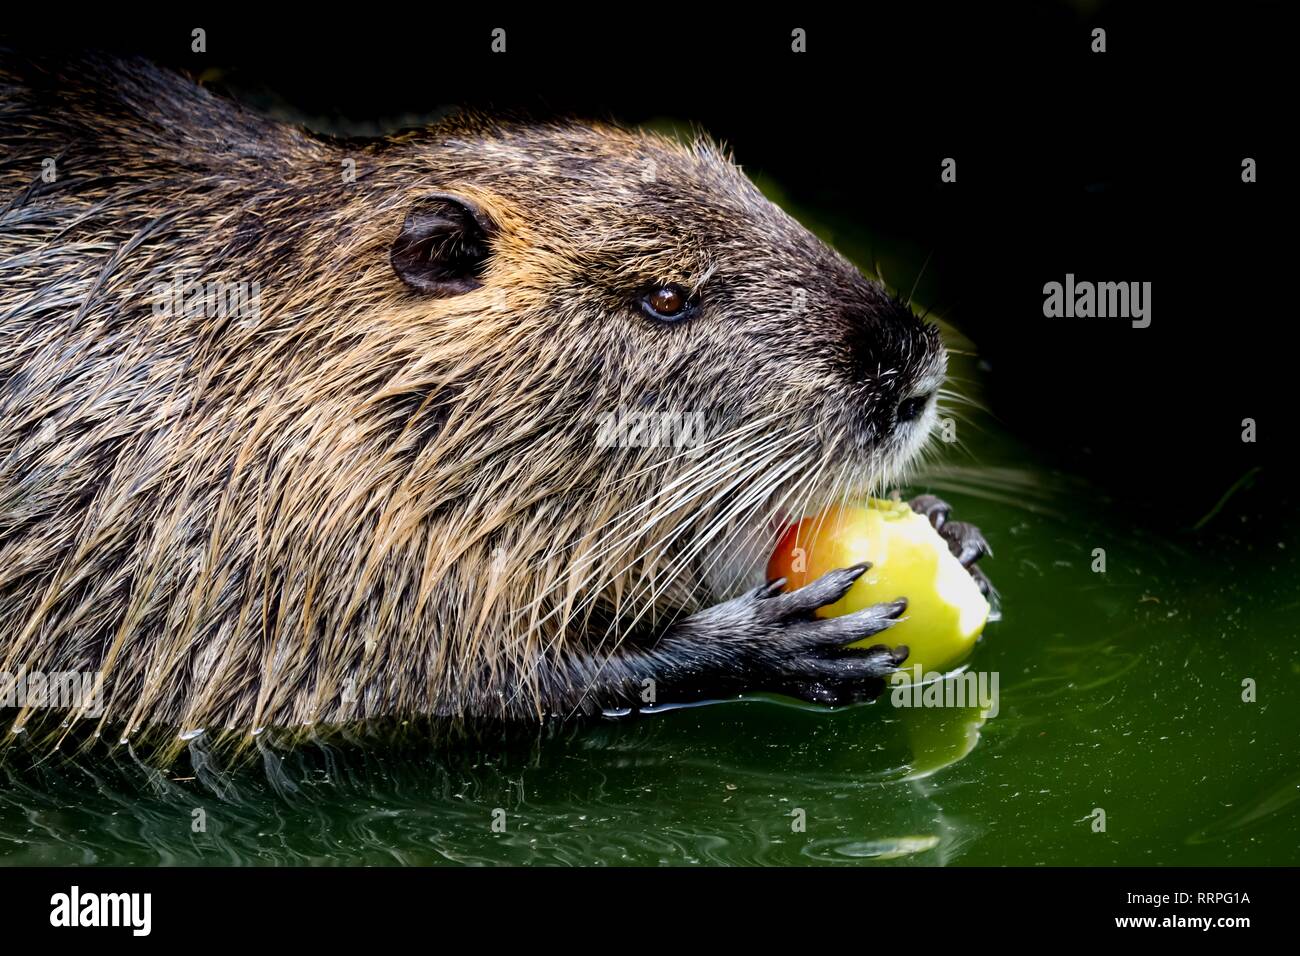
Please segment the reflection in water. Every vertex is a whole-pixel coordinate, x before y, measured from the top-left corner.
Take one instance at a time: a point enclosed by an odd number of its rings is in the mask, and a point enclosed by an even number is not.
[[[912,757],[904,780],[921,780],[965,758],[974,750],[980,739],[980,731],[987,719],[983,711],[974,707],[959,708],[926,708],[905,711],[905,720]]]
[[[960,844],[932,791],[916,783],[963,758],[980,738],[978,711],[898,710],[881,701],[837,713],[774,701],[739,702],[559,730],[489,748],[319,745],[278,752],[266,741],[253,764],[224,769],[195,736],[184,764],[165,774],[141,763],[125,747],[68,758],[9,751],[0,767],[0,857],[21,864],[443,863],[790,863],[806,857],[829,862],[951,857]],[[493,812],[504,810],[505,833],[492,832]]]

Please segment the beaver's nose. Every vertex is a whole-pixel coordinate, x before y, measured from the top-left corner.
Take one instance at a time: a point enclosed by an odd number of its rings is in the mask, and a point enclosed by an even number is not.
[[[912,421],[921,415],[932,397],[934,393],[930,392],[922,395],[910,397],[902,401],[898,406],[896,414],[896,419],[899,424]]]

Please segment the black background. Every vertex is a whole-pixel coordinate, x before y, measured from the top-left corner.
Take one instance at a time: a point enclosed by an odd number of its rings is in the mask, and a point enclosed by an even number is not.
[[[89,46],[142,54],[242,90],[264,90],[303,114],[365,121],[431,112],[452,103],[573,113],[636,122],[664,115],[694,121],[731,145],[745,168],[773,174],[796,201],[832,207],[884,234],[933,250],[926,278],[942,313],[976,341],[988,367],[993,412],[1049,462],[1087,474],[1150,523],[1185,529],[1246,471],[1263,466],[1245,505],[1266,512],[1279,496],[1295,501],[1285,464],[1297,433],[1293,373],[1297,336],[1290,268],[1292,82],[1285,71],[1294,54],[1284,5],[1040,3],[880,6],[817,11],[807,6],[723,15],[698,7],[598,6],[583,14],[345,6],[286,10],[195,7],[10,24],[9,44],[65,50]],[[1152,326],[1138,330],[1123,320],[1044,319],[1043,284],[1071,273],[1084,280],[1152,282]],[[940,159],[957,158],[958,182],[939,182]],[[207,54],[190,53],[190,29],[207,30]],[[1241,183],[1241,160],[1257,159],[1259,183]],[[1107,29],[1107,53],[1090,52],[1092,27]],[[507,54],[490,52],[492,28],[507,30]],[[808,53],[790,52],[793,27],[807,30]],[[1258,421],[1258,443],[1241,442],[1241,421]]]
[[[620,946],[641,951],[672,947],[684,940],[734,949],[771,948],[775,939],[796,948],[810,937],[838,948],[1001,946],[1012,940],[1047,943],[1127,937],[1138,945],[1157,939],[1177,953],[1198,942],[1221,952],[1280,938],[1291,926],[1288,914],[1295,869],[1197,870],[1182,868],[850,868],[734,868],[722,886],[708,867],[587,869],[540,877],[524,868],[393,869],[302,867],[290,873],[267,867],[232,869],[179,867],[170,869],[0,870],[0,912],[10,938],[128,947],[190,943],[245,945],[273,940],[337,951],[360,944],[371,949],[399,939],[436,949],[449,936],[464,944],[523,948]],[[74,882],[82,893],[151,892],[152,934],[136,939],[127,928],[51,928],[51,896],[68,892]],[[1162,928],[1116,927],[1115,917],[1192,917],[1247,917],[1250,927]],[[1172,894],[1245,893],[1250,902],[1154,906],[1128,902],[1130,894]]]

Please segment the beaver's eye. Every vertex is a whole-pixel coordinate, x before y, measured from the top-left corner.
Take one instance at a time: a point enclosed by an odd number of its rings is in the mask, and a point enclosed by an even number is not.
[[[899,404],[897,411],[897,419],[899,423],[909,422],[917,418],[925,411],[932,394],[928,393],[923,395],[913,397],[906,399]]]
[[[680,321],[688,317],[691,311],[691,302],[685,290],[676,285],[657,286],[641,298],[641,307],[650,317],[665,321]]]

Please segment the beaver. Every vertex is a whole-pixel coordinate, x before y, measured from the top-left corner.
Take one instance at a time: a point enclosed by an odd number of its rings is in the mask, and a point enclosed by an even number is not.
[[[906,608],[905,598],[840,618],[815,619],[813,611],[838,599],[865,568],[844,568],[790,593],[760,575],[780,523],[823,503],[892,486],[927,445],[947,364],[939,332],[763,196],[724,149],[702,136],[687,141],[603,122],[457,112],[426,128],[368,141],[326,137],[263,117],[177,73],[137,59],[91,56],[59,63],[7,53],[0,64],[0,674],[92,672],[103,678],[102,699],[62,722],[131,736],[149,728],[248,739],[263,728],[314,728],[415,717],[526,721],[768,692],[834,705],[874,696],[907,648],[842,646],[885,630]],[[929,495],[916,501],[971,570],[987,548],[981,533]],[[646,441],[602,426],[633,415],[698,423],[693,441]],[[38,715],[21,707],[10,735]]]

